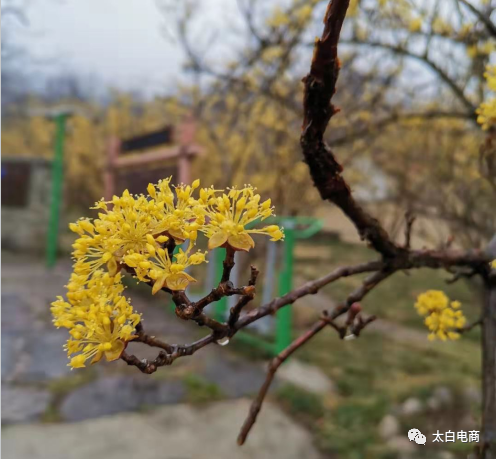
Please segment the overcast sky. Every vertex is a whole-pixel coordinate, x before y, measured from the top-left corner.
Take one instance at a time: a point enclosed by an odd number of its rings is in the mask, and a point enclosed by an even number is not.
[[[155,0],[39,0],[29,2],[25,10],[30,26],[11,25],[13,38],[23,44],[38,59],[54,59],[53,64],[36,66],[41,75],[59,73],[63,71],[74,71],[84,76],[94,75],[107,84],[125,89],[139,90],[149,96],[172,91],[177,82],[185,78],[180,69],[185,59],[181,49],[171,36],[175,23],[174,3],[183,0],[166,0],[172,9],[164,15],[159,9]],[[236,0],[202,0],[200,18],[218,31],[230,28],[236,9]],[[170,31],[166,39],[163,34],[164,27]]]

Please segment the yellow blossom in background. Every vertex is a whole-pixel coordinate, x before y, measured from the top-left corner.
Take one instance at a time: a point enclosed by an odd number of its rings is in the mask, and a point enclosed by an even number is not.
[[[425,316],[425,324],[430,332],[427,339],[431,340],[440,339],[444,341],[448,339],[455,340],[461,336],[457,330],[465,325],[466,319],[460,309],[461,303],[457,301],[450,301],[444,292],[435,290],[429,290],[418,296],[415,306],[420,316]]]
[[[349,17],[352,17],[357,15],[359,7],[359,0],[350,0],[350,2],[347,13]]]
[[[492,269],[496,269],[496,259],[494,260],[490,263],[490,265]]]
[[[410,31],[413,32],[417,32],[421,30],[422,24],[422,19],[420,18],[415,18],[410,21],[408,25]]]
[[[290,20],[289,16],[279,7],[276,7],[272,15],[267,21],[267,25],[271,27],[276,28],[289,24]]]
[[[477,120],[484,130],[488,129],[496,124],[496,97],[492,96],[488,101],[482,102],[476,112],[478,116]],[[496,65],[492,65],[487,67],[487,69],[484,75],[486,79],[489,90],[496,93]]]
[[[236,250],[249,251],[255,244],[249,233],[269,235],[274,242],[284,237],[283,231],[276,225],[271,225],[258,229],[250,229],[246,226],[259,219],[262,221],[274,214],[274,210],[269,199],[260,204],[260,195],[255,194],[255,189],[249,185],[240,190],[233,188],[220,196],[216,196],[216,191],[212,189],[202,189],[200,193],[200,203],[205,204],[207,221],[201,230],[209,239],[209,249],[228,245]]]
[[[439,16],[437,17],[436,17],[432,24],[432,27],[433,31],[441,35],[449,35],[453,30],[452,26],[445,21],[444,19]]]

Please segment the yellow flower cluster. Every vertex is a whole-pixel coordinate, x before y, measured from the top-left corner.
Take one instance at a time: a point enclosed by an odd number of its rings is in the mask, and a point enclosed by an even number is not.
[[[487,130],[492,127],[496,126],[496,97],[491,97],[487,101],[482,103],[479,107],[476,112],[478,116],[477,120],[484,130]],[[488,87],[491,92],[496,93],[496,65],[487,66],[487,70],[484,75],[487,81]]]
[[[153,285],[152,294],[157,293],[161,288],[165,287],[171,290],[185,290],[190,283],[196,280],[184,271],[188,266],[195,265],[205,262],[205,253],[197,252],[189,256],[189,247],[185,253],[181,248],[172,261],[167,250],[160,247],[155,248],[151,241],[147,247],[147,254],[137,253],[130,253],[124,257],[124,263],[129,267],[134,268],[138,279],[142,281],[153,280]],[[153,238],[149,235],[150,242]]]
[[[104,356],[109,361],[118,359],[125,347],[125,343],[133,339],[135,327],[140,320],[140,316],[134,312],[132,307],[122,294],[124,287],[121,282],[120,274],[111,275],[100,270],[95,272],[89,281],[86,277],[73,273],[67,286],[67,302],[60,295],[52,304],[51,310],[55,326],[69,329],[70,337],[65,347],[69,356],[73,354],[78,354],[70,360],[69,365],[74,368],[84,367],[86,360],[92,358],[91,364],[97,362]]]
[[[228,245],[237,250],[249,251],[254,246],[254,242],[249,233],[269,235],[273,241],[281,240],[284,235],[281,229],[276,225],[270,225],[260,229],[248,229],[246,226],[258,219],[263,220],[273,215],[273,210],[270,199],[260,204],[260,195],[254,193],[254,187],[248,186],[241,190],[231,189],[226,193],[216,197],[216,192],[213,188],[201,190],[199,202],[205,208],[206,222],[200,230],[209,238],[208,248],[212,249],[218,247]]]
[[[450,301],[444,292],[435,290],[429,290],[418,296],[415,306],[420,316],[425,316],[424,322],[430,332],[428,336],[429,341],[438,338],[444,341],[448,339],[455,340],[461,336],[456,330],[464,326],[467,321],[460,309],[461,305],[458,301]]]
[[[107,360],[114,360],[120,357],[128,342],[134,338],[133,334],[140,318],[122,295],[124,288],[121,282],[120,270],[127,267],[139,281],[153,284],[152,295],[164,288],[170,291],[183,291],[196,280],[186,272],[188,267],[206,262],[207,253],[193,250],[199,233],[206,234],[209,249],[228,246],[233,250],[249,251],[255,244],[249,233],[269,235],[273,241],[284,238],[283,230],[274,224],[257,229],[250,228],[258,219],[263,220],[275,214],[270,199],[262,203],[254,188],[248,185],[241,189],[216,190],[212,188],[199,189],[199,196],[193,196],[201,184],[197,179],[190,185],[179,185],[171,189],[170,178],[148,186],[148,195],[131,195],[127,190],[119,197],[115,195],[111,201],[98,201],[93,209],[99,210],[97,219],[85,218],[70,224],[70,229],[79,235],[73,245],[73,273],[67,286],[67,302],[60,296],[51,306],[55,326],[68,328],[71,336],[67,344],[68,355],[77,354],[68,364],[74,368],[83,367],[90,357],[94,363],[105,356]],[[180,248],[173,254],[174,248],[187,243],[186,249]]]

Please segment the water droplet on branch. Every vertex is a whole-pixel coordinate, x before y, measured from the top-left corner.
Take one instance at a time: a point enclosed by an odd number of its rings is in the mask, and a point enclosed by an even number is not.
[[[227,337],[217,340],[217,344],[221,345],[222,346],[226,346],[229,342],[230,341],[228,337]]]

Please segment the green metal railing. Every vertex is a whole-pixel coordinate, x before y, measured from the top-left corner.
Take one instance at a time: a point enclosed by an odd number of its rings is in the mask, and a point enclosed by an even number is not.
[[[284,227],[285,237],[283,245],[282,267],[278,279],[278,296],[282,296],[291,291],[293,287],[294,257],[294,251],[297,240],[309,238],[321,230],[323,225],[321,220],[310,217],[273,217],[263,222],[269,224],[278,224]],[[259,347],[274,355],[285,349],[292,341],[292,309],[289,305],[276,312],[275,332],[274,341],[270,341],[265,338],[246,331],[237,332],[239,339]],[[220,280],[222,276],[225,249],[215,249],[213,253],[213,262],[215,266],[215,279]],[[228,311],[228,299],[225,297],[214,304],[214,318],[219,321],[224,321]]]
[[[65,131],[66,121],[69,114],[64,112],[56,115],[54,119],[56,130],[54,158],[52,163],[51,192],[51,197],[49,223],[47,233],[46,260],[47,267],[51,268],[55,265],[57,257],[60,210],[62,200],[63,186],[63,158]]]

